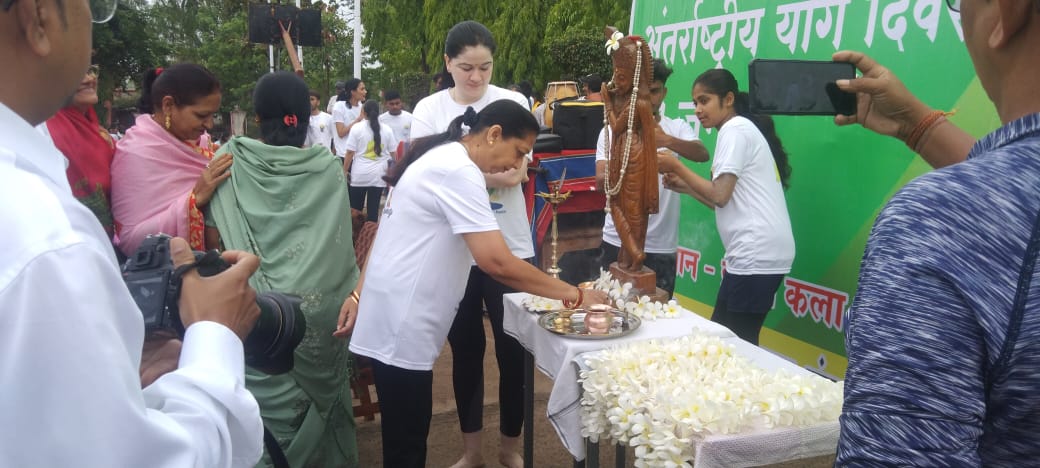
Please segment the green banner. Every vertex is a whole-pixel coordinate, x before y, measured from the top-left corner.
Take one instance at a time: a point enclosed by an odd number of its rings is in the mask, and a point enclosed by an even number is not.
[[[664,60],[675,70],[669,81],[664,114],[688,121],[711,152],[717,132],[699,127],[690,93],[693,81],[704,70],[721,67],[731,70],[746,91],[748,63],[754,58],[828,60],[835,51],[850,49],[865,52],[893,71],[920,99],[937,109],[961,111],[950,119],[978,137],[1000,125],[996,114],[976,78],[964,45],[959,14],[948,10],[944,0],[814,0],[792,1],[754,0],[634,0],[630,34],[640,35],[649,42],[653,55]],[[875,134],[859,126],[837,127],[830,116],[775,116],[776,129],[788,153],[793,171],[786,197],[798,251],[792,269],[779,290],[761,336],[761,345],[787,356],[811,370],[841,379],[846,369],[843,316],[855,294],[860,261],[871,226],[882,205],[905,183],[931,168],[898,140]],[[713,212],[691,198],[684,197],[680,225],[676,293],[684,306],[703,315],[710,315],[721,279],[723,248],[716,229]],[[708,178],[710,163],[688,163],[693,170]]]

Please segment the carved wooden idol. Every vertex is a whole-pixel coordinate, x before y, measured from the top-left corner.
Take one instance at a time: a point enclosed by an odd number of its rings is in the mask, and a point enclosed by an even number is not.
[[[653,80],[652,58],[647,42],[637,36],[625,36],[609,25],[605,30],[607,52],[611,55],[613,66],[613,78],[603,87],[604,103],[604,125],[609,128],[609,140],[606,153],[607,163],[604,184],[607,201],[607,211],[612,217],[622,244],[618,256],[617,267],[627,272],[636,273],[642,270],[645,257],[644,249],[649,215],[658,211],[658,175],[655,140],[656,122],[652,113],[649,88]]]

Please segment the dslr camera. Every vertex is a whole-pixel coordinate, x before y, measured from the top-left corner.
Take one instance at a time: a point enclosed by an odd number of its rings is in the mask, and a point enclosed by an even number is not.
[[[143,314],[146,332],[173,330],[183,339],[185,329],[180,318],[178,304],[182,286],[181,275],[191,268],[175,269],[170,251],[170,237],[160,234],[146,237],[140,246],[126,261],[122,269],[123,277],[131,295]],[[281,374],[290,371],[294,364],[294,350],[304,337],[306,322],[300,309],[301,299],[295,296],[274,292],[257,293],[256,302],[260,309],[260,315],[252,330],[244,341],[245,364],[269,374]],[[195,251],[194,268],[204,277],[216,275],[230,267],[221,257],[216,250],[205,252]]]

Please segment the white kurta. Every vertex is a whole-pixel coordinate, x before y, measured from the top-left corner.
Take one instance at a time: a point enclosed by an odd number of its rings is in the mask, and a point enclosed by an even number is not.
[[[63,157],[50,141],[4,105],[0,103],[0,198],[0,222],[4,227],[0,232],[0,339],[0,410],[5,422],[0,430],[0,463],[5,466],[102,467],[250,467],[259,459],[262,451],[262,425],[256,401],[244,387],[243,349],[239,338],[225,326],[211,322],[196,323],[187,330],[178,368],[141,391],[139,373],[144,333],[142,316],[124,284],[110,243],[93,214],[73,197],[64,172]]]

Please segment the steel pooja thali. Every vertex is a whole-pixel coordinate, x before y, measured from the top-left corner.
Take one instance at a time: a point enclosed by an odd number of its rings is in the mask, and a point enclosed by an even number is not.
[[[538,319],[539,326],[555,334],[567,337],[581,339],[608,339],[624,336],[631,333],[641,326],[641,318],[614,309],[609,312],[609,316],[605,316],[600,312],[592,312],[581,309],[562,309],[542,312]]]

